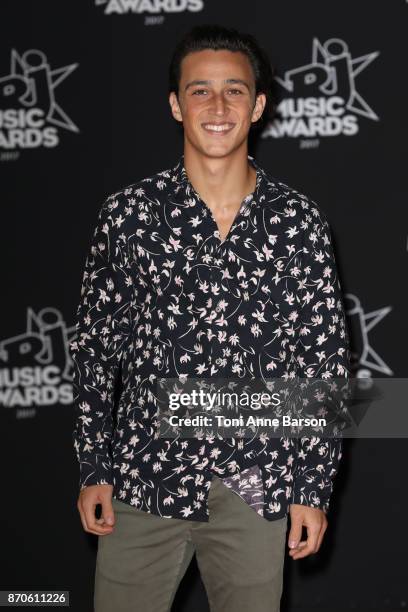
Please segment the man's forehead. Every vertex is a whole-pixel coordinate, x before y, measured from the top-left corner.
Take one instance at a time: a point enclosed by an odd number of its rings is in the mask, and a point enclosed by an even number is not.
[[[243,53],[239,52],[233,53],[228,51],[229,57],[222,56],[215,59],[213,54],[197,57],[201,52],[194,52],[186,56],[183,60],[181,70],[180,80],[210,85],[213,84],[238,83],[240,81],[249,88],[254,77],[250,63],[248,59]],[[241,56],[241,59],[230,58],[230,56]]]

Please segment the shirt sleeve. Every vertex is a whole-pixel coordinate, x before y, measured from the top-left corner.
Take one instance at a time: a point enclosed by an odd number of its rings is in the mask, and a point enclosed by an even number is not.
[[[301,275],[298,280],[297,301],[299,306],[298,335],[296,350],[297,369],[301,380],[313,378],[313,383],[332,385],[342,388],[343,378],[348,379],[350,375],[350,346],[342,291],[333,248],[331,232],[328,222],[321,210],[316,207],[310,221],[304,228],[301,258]],[[339,463],[342,456],[342,439],[337,429],[333,428],[327,437],[309,436],[296,438],[297,452],[291,503],[302,504],[328,511],[330,498],[333,488],[333,480],[338,471]],[[336,419],[347,411],[341,393],[337,392],[335,401]],[[319,416],[315,409],[313,416]]]
[[[131,263],[127,241],[122,225],[125,221],[118,198],[109,196],[100,209],[91,244],[86,257],[76,321],[76,338],[68,345],[73,364],[73,389],[75,421],[73,435],[74,447],[80,468],[80,490],[90,485],[101,484],[112,484],[112,464],[110,446],[113,430],[112,412],[114,405],[115,388],[124,346],[131,329],[131,306],[134,295],[134,287],[130,271]]]

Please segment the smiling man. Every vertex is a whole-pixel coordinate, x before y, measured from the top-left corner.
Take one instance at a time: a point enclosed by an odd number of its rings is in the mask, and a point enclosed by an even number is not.
[[[252,36],[216,26],[201,26],[193,28],[178,44],[170,64],[169,101],[173,118],[184,126],[184,151],[174,166],[140,180],[107,197],[100,210],[83,277],[77,323],[77,338],[69,346],[73,362],[76,415],[74,443],[80,466],[79,512],[84,530],[99,536],[95,583],[95,612],[162,612],[170,610],[178,586],[195,552],[212,611],[279,611],[286,544],[293,560],[318,552],[328,524],[326,514],[341,453],[341,439],[311,437],[293,438],[261,437],[220,439],[216,436],[162,438],[158,432],[157,379],[164,378],[264,379],[271,377],[348,377],[350,351],[342,297],[327,219],[314,201],[270,176],[248,153],[248,133],[272,113],[272,71],[266,56]],[[116,406],[114,393],[120,383],[121,392]],[[94,512],[101,505],[100,519]]]

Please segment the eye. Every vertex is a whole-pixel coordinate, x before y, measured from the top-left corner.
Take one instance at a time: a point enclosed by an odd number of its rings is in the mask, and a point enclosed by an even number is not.
[[[201,89],[197,90],[195,90],[192,95],[201,94],[199,93],[204,92],[207,90]]]
[[[232,92],[240,94],[242,93],[242,91],[238,89],[231,89],[228,91]]]

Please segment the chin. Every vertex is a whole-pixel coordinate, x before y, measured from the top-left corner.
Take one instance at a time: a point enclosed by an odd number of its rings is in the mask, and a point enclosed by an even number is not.
[[[214,143],[210,144],[204,143],[199,147],[203,152],[211,156],[216,157],[222,157],[232,152],[236,149],[236,143],[220,143],[218,144]]]

